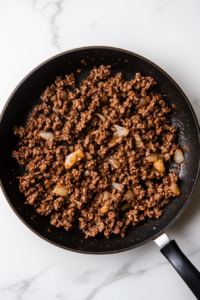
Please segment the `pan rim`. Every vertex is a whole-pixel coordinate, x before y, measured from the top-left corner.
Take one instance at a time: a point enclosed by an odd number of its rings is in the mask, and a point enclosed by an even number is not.
[[[143,56],[129,50],[124,49],[115,47],[107,46],[85,46],[83,47],[73,48],[62,52],[49,58],[38,65],[33,69],[26,75],[24,77],[18,84],[12,92],[8,98],[2,110],[0,117],[0,124],[7,107],[12,98],[15,93],[19,88],[27,79],[30,76],[37,70],[44,65],[57,58],[61,56],[69,53],[78,51],[83,50],[81,51],[92,49],[105,49],[113,51],[118,51],[126,53],[132,55],[141,59],[147,62],[154,67],[164,74],[173,84],[179,91],[186,101],[189,107],[193,117],[197,129],[198,135],[198,142],[200,146],[200,129],[197,117],[191,104],[189,100],[183,91],[170,75],[156,64],[150,60]],[[199,154],[198,168],[197,172],[196,177],[194,181],[192,189],[190,193],[186,202],[183,207],[176,216],[166,227],[150,238],[138,244],[118,250],[107,251],[99,252],[93,252],[74,249],[56,243],[45,237],[32,228],[20,215],[16,209],[15,209],[7,195],[2,183],[2,181],[0,178],[0,185],[4,195],[8,203],[14,212],[17,216],[31,231],[44,240],[53,245],[66,250],[77,253],[84,254],[94,255],[115,254],[134,249],[150,241],[155,239],[165,232],[175,223],[185,210],[191,200],[197,184],[199,176],[200,168],[200,152]]]

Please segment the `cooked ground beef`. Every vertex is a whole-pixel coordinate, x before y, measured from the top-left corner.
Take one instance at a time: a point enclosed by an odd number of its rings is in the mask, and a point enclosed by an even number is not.
[[[12,155],[27,171],[19,180],[19,189],[26,197],[26,204],[31,204],[40,215],[50,216],[50,223],[58,228],[63,226],[67,231],[73,229],[74,223],[77,219],[86,237],[94,237],[101,231],[108,239],[112,233],[124,236],[129,225],[135,226],[146,218],[159,218],[162,214],[162,209],[176,194],[171,191],[170,186],[178,181],[178,175],[169,173],[166,163],[172,161],[174,153],[178,146],[176,142],[176,128],[170,125],[170,114],[171,110],[160,94],[156,93],[153,88],[157,84],[152,77],[143,77],[140,73],[136,74],[134,79],[126,81],[122,73],[112,76],[110,66],[102,66],[94,69],[86,79],[76,88],[74,74],[66,75],[65,78],[57,77],[54,84],[46,88],[41,97],[43,103],[35,107],[29,118],[26,127],[14,127],[14,134],[20,137],[19,147],[18,151],[14,150]]]

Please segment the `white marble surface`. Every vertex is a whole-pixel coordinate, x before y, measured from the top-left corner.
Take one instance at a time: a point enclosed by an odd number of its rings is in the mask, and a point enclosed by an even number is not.
[[[196,0],[165,0],[161,1],[155,0],[103,0],[99,1],[95,0],[0,0],[0,77],[1,87],[0,110],[16,85],[27,73],[44,60],[60,52],[71,48],[89,45],[109,45],[129,49],[146,57],[153,61],[169,73],[182,88],[191,101],[200,121],[200,34],[200,2]],[[72,300],[133,299],[141,300],[146,299],[179,299],[184,300],[195,298],[174,270],[160,253],[156,245],[152,242],[134,250],[120,254],[105,256],[89,256],[68,252],[49,244],[38,237],[22,224],[13,212],[0,191],[0,300],[7,300],[21,299],[25,300],[68,299]],[[175,239],[184,252],[200,270],[200,241],[199,237],[200,219],[200,183],[199,183],[190,205],[178,221],[168,232],[169,236]]]

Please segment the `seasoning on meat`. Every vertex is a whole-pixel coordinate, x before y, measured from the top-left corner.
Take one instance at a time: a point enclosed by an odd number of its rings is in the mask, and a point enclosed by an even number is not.
[[[180,194],[177,172],[169,173],[169,163],[175,161],[179,164],[183,162],[184,157],[176,141],[176,128],[170,125],[170,107],[154,89],[156,82],[152,77],[145,77],[138,73],[130,81],[126,81],[122,73],[112,75],[110,66],[101,66],[95,69],[76,87],[74,74],[56,77],[55,83],[46,88],[41,97],[42,103],[33,109],[25,127],[14,127],[14,134],[20,137],[18,150],[14,150],[12,156],[26,169],[26,173],[19,179],[19,189],[26,199],[25,203],[32,205],[39,214],[50,217],[50,223],[58,228],[63,227],[67,231],[73,229],[75,221],[79,222],[80,229],[84,232],[86,238],[93,237],[102,232],[108,239],[111,234],[118,234],[124,237],[128,226],[134,226],[148,218],[159,218],[163,213],[162,209],[172,198]]]

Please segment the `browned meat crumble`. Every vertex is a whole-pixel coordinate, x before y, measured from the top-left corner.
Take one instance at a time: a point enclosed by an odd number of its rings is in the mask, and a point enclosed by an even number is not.
[[[129,225],[135,226],[147,218],[159,218],[162,214],[162,208],[175,196],[180,194],[177,183],[178,175],[167,172],[166,162],[171,162],[178,146],[176,142],[176,128],[170,125],[170,108],[160,95],[153,90],[156,83],[152,77],[144,77],[138,72],[130,82],[125,80],[121,72],[112,77],[110,66],[102,66],[94,69],[86,79],[82,81],[79,88],[75,88],[75,78],[73,74],[63,77],[57,77],[54,84],[47,88],[42,95],[42,104],[35,107],[28,120],[26,127],[14,127],[14,134],[20,136],[19,151],[13,151],[12,156],[22,165],[26,168],[27,173],[19,179],[19,188],[26,198],[26,204],[31,204],[40,215],[50,216],[50,223],[58,228],[63,226],[67,231],[73,229],[74,223],[78,219],[80,228],[85,234],[85,238],[94,237],[101,231],[108,239],[112,233],[124,236]]]

